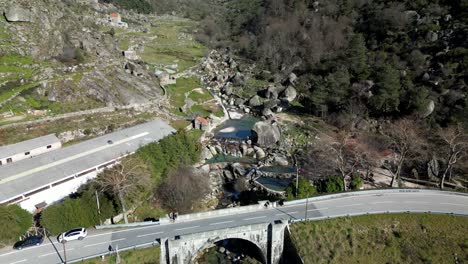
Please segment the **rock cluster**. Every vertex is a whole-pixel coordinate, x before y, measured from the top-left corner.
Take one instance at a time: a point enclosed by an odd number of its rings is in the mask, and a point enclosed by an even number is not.
[[[209,89],[220,97],[225,105],[231,110],[247,113],[254,111],[268,119],[272,117],[274,112],[280,112],[292,102],[297,96],[297,92],[294,86],[298,77],[293,73],[289,74],[281,84],[270,84],[264,90],[256,91],[255,95],[245,98],[241,89],[254,90],[258,88],[247,87],[246,81],[252,78],[253,72],[255,65],[246,67],[239,63],[227,52],[220,52],[214,49],[202,62],[199,71],[205,84]]]

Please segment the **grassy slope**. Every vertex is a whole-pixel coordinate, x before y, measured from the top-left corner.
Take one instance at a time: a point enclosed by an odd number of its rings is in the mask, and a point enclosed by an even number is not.
[[[313,222],[292,224],[291,231],[293,240],[305,263],[457,263],[456,258],[461,263],[468,262],[468,218],[443,215],[402,214],[394,215],[379,215],[344,218]]]
[[[121,264],[132,264],[136,263],[141,264],[158,264],[160,257],[160,247],[150,247],[144,249],[124,251],[119,254],[121,259]],[[110,257],[106,256],[105,261],[102,261],[101,258],[98,258],[85,261],[78,263],[89,264],[112,264],[116,263],[116,258],[114,254]]]

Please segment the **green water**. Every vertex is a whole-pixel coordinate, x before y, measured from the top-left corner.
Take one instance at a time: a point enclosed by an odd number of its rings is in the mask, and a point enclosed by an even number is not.
[[[250,115],[246,115],[240,119],[234,119],[228,120],[222,124],[222,125],[215,129],[215,137],[236,138],[242,139],[246,139],[251,137],[251,131],[255,123],[259,121],[259,119]],[[230,132],[218,132],[226,128],[231,128],[229,127],[234,127],[234,131]]]
[[[207,164],[220,163],[227,162],[236,163],[234,162],[245,163],[252,163],[254,160],[252,158],[246,157],[239,157],[228,155],[217,155],[212,158],[206,161]]]

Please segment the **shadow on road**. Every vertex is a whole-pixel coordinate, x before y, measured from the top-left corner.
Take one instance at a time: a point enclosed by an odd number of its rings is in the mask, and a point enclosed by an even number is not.
[[[49,240],[58,256],[59,256],[61,262],[64,263],[64,261],[56,246],[50,238],[50,237],[51,236],[47,235],[48,240]]]

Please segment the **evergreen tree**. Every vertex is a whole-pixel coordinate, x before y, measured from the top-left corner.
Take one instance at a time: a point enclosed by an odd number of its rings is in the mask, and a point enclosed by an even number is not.
[[[371,99],[371,104],[374,110],[384,114],[388,114],[393,112],[398,111],[398,107],[400,103],[400,90],[401,88],[399,72],[395,68],[388,64],[384,64],[381,70],[378,72],[376,77],[377,81],[376,86],[376,90],[374,95]]]
[[[365,45],[365,40],[362,34],[354,34],[350,41],[348,48],[347,55],[347,59],[350,70],[355,79],[360,80],[365,80],[369,77],[370,71],[367,61],[367,49]]]

